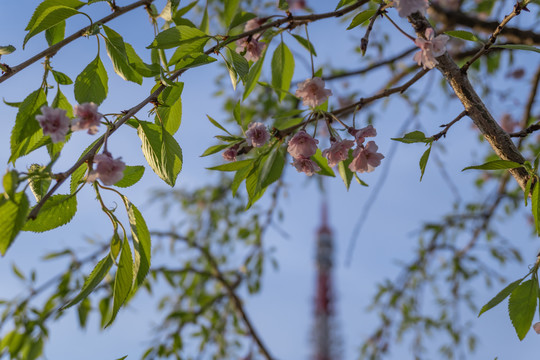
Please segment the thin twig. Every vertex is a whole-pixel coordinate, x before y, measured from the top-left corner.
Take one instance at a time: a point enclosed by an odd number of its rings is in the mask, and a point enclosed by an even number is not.
[[[385,10],[384,9],[388,6],[383,2],[381,2],[381,3],[375,14],[371,17],[369,24],[367,28],[364,36],[361,40],[361,44],[360,48],[361,48],[362,55],[365,55],[369,41],[369,36],[373,28],[375,20],[381,15],[382,15]]]
[[[464,117],[468,115],[468,113],[465,109],[463,112],[459,114],[456,118],[449,123],[444,125],[440,125],[445,127],[442,131],[432,136],[433,140],[436,141],[440,139],[442,137],[446,137],[446,135],[451,126],[453,125]]]

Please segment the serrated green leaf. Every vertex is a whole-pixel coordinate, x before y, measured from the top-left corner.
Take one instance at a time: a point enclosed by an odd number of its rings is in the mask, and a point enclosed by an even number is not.
[[[317,152],[311,158],[321,169],[321,170],[317,172],[317,174],[327,176],[335,177],[335,174],[332,168],[328,166],[328,161],[324,156],[323,158],[322,153],[320,149],[317,149]]]
[[[208,41],[210,37],[197,37],[185,42],[180,46],[178,46],[168,63],[170,67],[171,66],[177,64],[182,61],[188,59],[196,54],[204,55],[204,47]]]
[[[224,0],[224,6],[223,20],[225,24],[230,24],[237,11],[240,1],[241,0]]]
[[[524,279],[525,277],[522,278],[517,280],[513,282],[508,285],[503,289],[494,297],[487,303],[483,306],[478,315],[478,317],[484,313],[485,312],[491,309],[496,306],[510,295],[519,285]]]
[[[65,30],[66,22],[62,21],[49,28],[45,31],[45,37],[49,46],[52,46],[61,41],[65,38]]]
[[[237,171],[232,182],[231,187],[232,196],[234,197],[240,185],[246,178],[251,172],[251,169],[252,171],[254,165],[254,161],[250,158],[247,163],[244,163],[244,166],[238,170]]]
[[[536,278],[525,281],[521,284],[511,293],[508,304],[509,315],[513,325],[520,340],[524,339],[530,328],[535,314],[538,300],[538,280]]]
[[[432,146],[432,144],[430,144],[428,149],[424,152],[419,162],[419,166],[421,171],[421,174],[420,181],[422,181],[426,167],[430,154]]]
[[[46,175],[45,171],[46,167],[45,166],[41,166],[37,164],[32,164],[29,169],[29,176],[28,180],[30,188],[36,199],[36,201],[40,201],[42,197],[46,194],[49,188],[52,179]]]
[[[175,65],[175,70],[191,68],[209,64],[214,62],[218,60],[206,54],[194,54],[196,55],[191,55],[186,57]]]
[[[80,292],[71,300],[60,309],[64,310],[78,303],[82,300],[88,297],[93,290],[98,286],[108,273],[113,263],[111,256],[108,253],[103,259],[99,261],[90,274],[86,279]]]
[[[173,86],[168,87],[159,95],[158,99],[159,105],[157,109],[157,113],[155,119],[155,123],[159,125],[161,122],[169,134],[175,134],[180,127],[182,116],[182,105],[181,96],[184,85],[182,82],[178,82]]]
[[[156,76],[160,74],[160,68],[158,64],[147,64],[143,62],[143,61],[134,50],[133,46],[128,43],[124,43],[125,47],[126,55],[129,63],[132,68],[144,77],[152,77]]]
[[[277,96],[280,102],[284,99],[290,86],[294,72],[295,63],[294,62],[294,58],[291,52],[284,42],[281,42],[274,52],[271,63],[272,75],[272,87],[276,89]]]
[[[88,169],[88,164],[84,163],[72,173],[70,181],[70,193],[73,194],[77,189],[81,181],[86,173]]]
[[[0,196],[0,253],[3,257],[7,250],[14,240],[24,225],[29,209],[29,204],[27,196],[24,192],[19,192],[14,197],[14,201],[8,200]]]
[[[43,0],[37,7],[34,11],[32,16],[27,25],[25,29],[27,31],[34,27],[36,22],[48,8],[60,5],[69,7],[77,9],[85,5],[85,3],[78,0]]]
[[[456,30],[452,31],[447,31],[444,33],[450,36],[464,40],[476,42],[480,42],[481,40],[472,33],[467,31],[461,30]]]
[[[210,147],[206,149],[200,157],[205,157],[216,153],[229,147],[230,147],[230,144],[218,144],[220,145],[215,145]]]
[[[531,204],[533,217],[534,218],[535,228],[537,235],[540,236],[540,181],[537,180],[534,185],[532,196]]]
[[[122,250],[115,277],[113,292],[113,308],[111,318],[105,327],[107,327],[113,323],[121,306],[125,303],[131,291],[133,284],[134,269],[133,266],[133,259],[130,246],[127,238],[125,238],[123,242]]]
[[[246,188],[248,195],[248,203],[245,210],[247,210],[260,199],[266,190],[266,187],[262,188],[259,185],[259,181],[261,169],[260,165],[257,169],[252,169],[252,173],[247,176],[246,181]]]
[[[58,71],[52,70],[52,73],[55,80],[58,84],[63,85],[68,85],[73,83],[73,82],[67,75],[63,73]]]
[[[523,167],[523,165],[516,162],[505,160],[493,160],[495,161],[490,161],[484,164],[475,166],[470,166],[463,169],[461,170],[463,171],[471,169],[484,170],[495,170],[512,169],[516,168]]]
[[[492,48],[501,48],[515,50],[523,50],[536,52],[540,53],[540,48],[539,48],[532,46],[527,45],[511,44],[507,44],[505,45],[493,45]]]
[[[104,101],[107,96],[108,88],[108,76],[99,55],[83,70],[75,80],[74,89],[75,98],[78,103],[82,103],[93,102],[99,105]]]
[[[121,180],[114,184],[115,186],[124,188],[129,187],[135,184],[141,179],[143,175],[145,170],[144,166],[126,166],[123,177]]]
[[[14,199],[15,193],[19,183],[18,176],[18,172],[15,170],[9,170],[3,177],[2,182],[5,194],[5,196],[6,194],[8,199]]]
[[[230,61],[235,71],[243,82],[244,82],[247,75],[248,75],[249,69],[249,64],[247,60],[241,55],[236,52],[237,51],[232,50],[229,48],[227,48],[228,50]]]
[[[8,46],[0,46],[0,55],[6,55],[14,52],[16,49],[15,47],[11,45],[6,45]]]
[[[116,73],[125,80],[134,82],[138,84],[142,84],[142,77],[130,64],[127,56],[125,43],[124,42],[122,36],[110,28],[104,25],[102,25],[106,35],[105,40],[107,52]]]
[[[175,16],[176,18],[180,18],[192,9],[198,2],[198,0],[197,0],[190,3],[186,6],[176,11],[173,16],[173,20],[173,21],[177,22],[174,20]]]
[[[79,13],[80,12],[71,7],[60,5],[49,7],[39,14],[34,23],[28,30],[28,32],[24,39],[23,44],[23,49],[30,38],[54,26],[70,17]]]
[[[301,36],[293,34],[291,34],[300,44],[310,52],[313,56],[317,56],[317,54],[312,43],[306,39]]]
[[[419,131],[415,131],[410,133],[405,134],[403,138],[393,138],[390,140],[398,141],[404,143],[428,143],[432,142],[432,138],[426,138],[423,132]]]
[[[224,62],[228,71],[231,82],[234,91],[235,90],[238,82],[238,78],[237,77],[238,75],[235,70],[233,66],[228,60],[224,60]]]
[[[351,22],[351,23],[346,30],[350,30],[362,24],[368,20],[372,17],[377,13],[377,9],[369,9],[361,12],[356,15]]]
[[[252,65],[250,70],[247,76],[245,81],[244,88],[243,100],[245,100],[254,89],[259,79],[261,73],[262,67],[266,53],[267,46],[263,51],[259,60]]]
[[[209,169],[207,170],[228,171],[236,171],[250,164],[252,161],[251,159],[247,159],[245,160],[241,160],[233,162],[227,163],[212,167],[206,169]]]
[[[147,48],[169,49],[174,47],[185,46],[188,44],[196,42],[205,39],[207,42],[210,38],[210,37],[195,27],[192,27],[184,25],[178,25],[178,26],[170,28],[159,33],[151,44]]]
[[[143,153],[149,165],[156,174],[170,186],[174,186],[177,177],[182,167],[182,152],[180,147],[174,138],[165,130],[161,126],[147,122],[139,121],[138,134],[142,142],[142,147]]]
[[[266,188],[274,182],[278,180],[281,176],[285,162],[285,149],[278,146],[278,148],[271,151],[270,154],[263,159],[263,165],[259,177],[259,182],[258,182],[260,189]]]
[[[46,201],[42,207],[36,219],[34,220],[28,220],[23,228],[23,231],[40,232],[51,230],[60,226],[62,226],[70,222],[74,216],[77,210],[77,201],[75,196],[69,195],[54,195]]]

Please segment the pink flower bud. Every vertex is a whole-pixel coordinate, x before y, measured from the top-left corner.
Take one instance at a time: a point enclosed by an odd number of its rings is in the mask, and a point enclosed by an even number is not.
[[[255,62],[261,57],[262,53],[265,48],[266,44],[262,42],[259,42],[257,37],[246,37],[238,40],[236,42],[237,47],[236,50],[237,53],[241,54],[245,52],[244,56],[246,60]]]
[[[289,10],[304,10],[306,7],[306,1],[304,0],[287,0],[287,1],[289,5]]]
[[[102,153],[94,156],[94,163],[97,163],[95,170],[91,171],[87,179],[88,182],[92,182],[99,178],[104,185],[112,185],[116,183],[122,179],[124,175],[123,173],[125,169],[125,163],[120,159],[122,158],[113,159],[109,153]]]
[[[238,146],[236,145],[232,147],[226,149],[222,154],[223,159],[227,161],[236,161],[236,158],[238,150]]]
[[[367,127],[360,129],[349,129],[349,133],[354,136],[356,141],[358,145],[362,145],[364,142],[366,137],[375,137],[377,134],[376,130],[372,125],[368,125]]]
[[[246,136],[246,141],[248,145],[255,147],[260,147],[264,145],[270,139],[270,135],[265,125],[259,122],[249,123],[248,129],[245,134]]]
[[[315,154],[317,150],[317,145],[319,141],[310,136],[305,130],[300,130],[292,137],[288,144],[287,150],[292,157],[296,159],[301,158],[308,158]]]
[[[320,77],[316,77],[311,79],[308,79],[298,84],[298,88],[295,93],[295,95],[303,100],[303,105],[308,107],[314,108],[325,102],[329,97],[332,93],[332,91],[324,88],[325,83]]]
[[[534,324],[533,327],[533,328],[537,334],[540,334],[540,322],[538,322]]]
[[[301,157],[299,158],[295,158],[293,162],[291,164],[296,168],[298,172],[303,172],[307,174],[305,175],[311,176],[318,171],[322,170],[321,169],[315,162],[308,158],[305,158]]]
[[[348,140],[342,140],[344,141],[339,141],[332,143],[331,147],[323,151],[322,154],[324,156],[328,159],[328,164],[331,168],[342,161],[347,159],[349,155],[349,150],[354,145],[354,141]]]
[[[398,11],[399,17],[406,17],[416,12],[420,12],[424,15],[429,5],[427,0],[394,0],[394,6]]]
[[[98,127],[100,123],[102,116],[97,110],[97,105],[92,102],[82,104],[74,106],[74,115],[77,117],[71,127],[73,131],[83,130],[88,129],[88,134],[92,135],[98,133]]]
[[[66,110],[55,108],[51,108],[44,105],[41,109],[41,115],[37,115],[36,118],[40,125],[43,130],[43,135],[49,135],[53,143],[57,143],[65,140],[65,137],[69,130],[70,124],[70,119],[66,115]]]
[[[361,173],[368,172],[372,172],[376,167],[380,165],[381,161],[384,157],[381,153],[377,153],[378,147],[373,140],[367,143],[366,147],[362,146],[358,146],[353,152],[354,160],[350,163],[349,168],[352,172],[357,172]]]

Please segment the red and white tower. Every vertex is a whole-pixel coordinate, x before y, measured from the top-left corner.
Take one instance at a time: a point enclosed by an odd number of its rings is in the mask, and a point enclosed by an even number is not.
[[[334,304],[332,280],[333,254],[333,243],[332,232],[328,224],[328,213],[326,203],[322,204],[322,221],[317,233],[316,256],[316,283],[315,306],[314,312],[315,320],[313,331],[314,352],[312,358],[314,360],[337,360],[339,356],[337,346],[338,346],[335,331]]]

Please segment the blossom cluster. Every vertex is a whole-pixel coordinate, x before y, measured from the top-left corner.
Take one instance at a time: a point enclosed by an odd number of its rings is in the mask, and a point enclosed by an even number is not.
[[[103,115],[99,113],[97,105],[91,102],[74,106],[74,115],[76,116],[72,121],[66,114],[66,110],[57,108],[53,108],[46,106],[41,107],[41,114],[37,115],[36,119],[39,123],[45,136],[50,136],[53,143],[63,142],[69,131],[76,131],[87,130],[88,134],[93,135],[97,133]],[[122,179],[126,164],[119,158],[113,159],[109,152],[105,151],[95,156],[94,161],[97,165],[95,169],[90,172],[87,178],[87,182],[92,182],[98,179],[105,185],[112,185]]]
[[[261,34],[256,34],[254,35],[248,36],[240,39],[236,41],[236,52],[243,55],[247,59],[245,60],[256,62],[261,56],[267,44],[259,41]],[[251,31],[261,26],[265,21],[264,19],[254,18],[247,22],[244,28],[244,32]]]
[[[446,51],[446,44],[449,39],[448,35],[439,35],[436,37],[434,37],[434,31],[431,27],[425,30],[425,39],[421,38],[416,38],[415,43],[421,50],[416,53],[413,58],[419,65],[423,65],[424,69],[432,69],[439,63],[435,58],[443,55]]]

